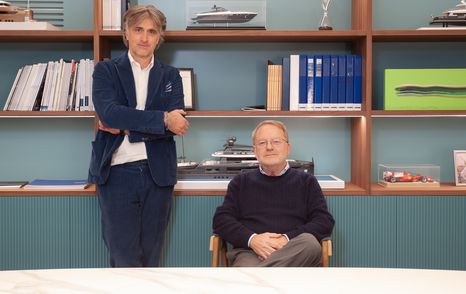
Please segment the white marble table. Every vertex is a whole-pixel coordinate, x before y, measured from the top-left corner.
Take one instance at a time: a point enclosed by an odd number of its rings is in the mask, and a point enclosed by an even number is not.
[[[0,271],[0,293],[128,293],[132,294],[147,293],[215,293],[249,294],[266,293],[371,293],[424,293],[466,293],[466,271],[419,270],[401,269],[347,268],[245,268],[241,269],[229,268],[142,268],[132,269],[68,269],[44,270]]]

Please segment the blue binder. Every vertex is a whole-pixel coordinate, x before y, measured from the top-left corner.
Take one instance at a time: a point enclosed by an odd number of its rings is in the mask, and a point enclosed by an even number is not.
[[[308,64],[307,77],[307,110],[313,110],[314,98],[314,75],[315,67],[314,63],[315,61],[315,57],[313,56],[308,56],[307,60]]]
[[[336,55],[331,55],[330,58],[330,109],[333,110],[337,110],[338,98],[338,56]]]
[[[346,109],[346,97],[345,93],[346,89],[346,57],[345,55],[342,55],[338,56],[338,88],[337,92],[338,100],[337,98],[338,104],[338,109]]]
[[[354,100],[354,104],[353,108],[356,110],[361,110],[362,98],[362,57],[359,55],[354,55],[354,87],[353,91],[354,95],[353,100]]]
[[[290,100],[290,58],[285,56],[282,60],[282,99],[281,110],[285,111],[289,111],[290,105],[289,106]]]
[[[299,100],[298,109],[301,110],[306,110],[307,108],[307,59],[307,55],[299,55]]]
[[[314,63],[315,66],[314,71],[314,109],[321,110],[322,108],[322,56],[315,56]]]
[[[324,55],[322,61],[322,109],[327,111],[330,107],[330,78],[331,60],[330,55]]]
[[[354,60],[353,55],[347,55],[346,58],[346,99],[347,109],[353,109],[354,97]]]

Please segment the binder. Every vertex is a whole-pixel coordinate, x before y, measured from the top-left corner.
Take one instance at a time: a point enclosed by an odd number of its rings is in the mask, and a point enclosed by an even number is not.
[[[306,109],[309,110],[313,110],[314,96],[314,75],[315,65],[314,67],[315,57],[313,56],[308,56],[307,59],[307,105]]]
[[[354,99],[354,60],[353,55],[347,55],[346,58],[346,103],[348,111],[353,109]]]
[[[322,61],[322,110],[329,110],[330,106],[330,56],[328,55],[324,55]]]
[[[353,96],[354,102],[353,109],[356,110],[361,110],[362,98],[362,57],[359,55],[354,55],[354,90],[353,88],[354,98]]]
[[[338,56],[336,55],[331,55],[330,58],[330,105],[330,110],[338,110]]]
[[[314,110],[322,110],[322,56],[315,56],[314,65],[315,63],[314,74]]]
[[[307,92],[307,60],[307,55],[299,55],[299,101],[298,108],[301,112],[307,110],[308,97]]]
[[[346,87],[346,57],[345,55],[341,55],[339,56],[338,57],[338,88],[337,92],[338,109],[341,110],[345,110],[346,108],[346,100],[345,102],[346,96],[345,97]]]

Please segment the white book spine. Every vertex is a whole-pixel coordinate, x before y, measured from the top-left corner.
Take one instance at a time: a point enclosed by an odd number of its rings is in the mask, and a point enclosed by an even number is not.
[[[289,96],[290,102],[290,111],[298,111],[299,109],[299,55],[290,55],[290,98]]]
[[[10,90],[8,97],[3,109],[4,111],[9,110],[9,106],[15,93],[17,88],[18,82],[20,78],[23,68],[20,68],[18,71],[14,81],[11,89]]]

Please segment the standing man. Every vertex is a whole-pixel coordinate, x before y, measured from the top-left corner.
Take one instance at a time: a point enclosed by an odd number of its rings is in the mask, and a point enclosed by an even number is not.
[[[174,135],[182,135],[187,131],[189,123],[184,117],[184,99],[181,78],[177,69],[163,64],[154,57],[154,53],[163,41],[166,25],[166,19],[163,13],[151,5],[131,7],[124,15],[123,40],[128,49],[123,55],[111,60],[100,62],[96,65],[93,76],[93,100],[100,122],[93,148],[89,174],[89,181],[97,184],[98,197],[101,210],[103,238],[110,254],[110,262],[112,267],[151,267],[158,266],[171,207],[173,188],[176,181],[177,157]]]
[[[217,208],[213,221],[213,231],[232,245],[235,249],[228,251],[227,256],[232,266],[259,266],[263,267],[278,266],[289,266],[293,267],[308,266],[319,266],[321,262],[321,250],[320,241],[325,237],[330,236],[334,225],[334,219],[328,210],[326,202],[316,178],[309,174],[291,168],[286,160],[289,155],[291,146],[288,140],[288,134],[285,125],[278,121],[268,120],[260,123],[253,131],[252,138],[255,154],[259,163],[259,168],[255,170],[235,176],[229,185],[223,204]]]

